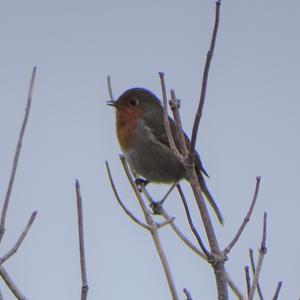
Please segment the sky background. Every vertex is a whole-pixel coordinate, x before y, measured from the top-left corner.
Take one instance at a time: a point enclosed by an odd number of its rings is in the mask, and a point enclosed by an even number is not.
[[[115,135],[114,111],[104,103],[109,99],[106,84],[106,76],[111,74],[115,98],[129,87],[142,86],[161,96],[158,72],[165,71],[167,88],[174,88],[182,103],[181,113],[185,130],[190,134],[199,97],[201,78],[213,25],[215,6],[213,0],[189,1],[79,1],[63,0],[57,1],[11,0],[0,3],[0,142],[0,197],[4,199],[19,131],[23,117],[30,78],[33,66],[38,66],[33,102],[7,218],[7,229],[0,252],[4,253],[12,246],[34,210],[38,211],[37,219],[18,253],[5,264],[7,270],[23,293],[31,300],[50,300],[80,299],[80,276],[74,179],[79,178],[83,200],[89,292],[89,300],[142,299],[170,299],[168,287],[150,235],[127,218],[116,202],[109,184],[104,162],[108,160],[122,198],[128,207],[137,215],[141,215],[118,158],[120,151]],[[238,243],[231,253],[226,266],[235,283],[245,292],[244,265],[249,264],[248,247],[254,248],[256,254],[261,239],[263,212],[268,211],[267,253],[261,275],[261,283],[266,299],[271,299],[279,280],[283,281],[281,299],[298,299],[300,295],[299,274],[299,207],[300,128],[299,75],[300,32],[299,1],[253,0],[249,1],[223,1],[218,39],[209,77],[208,91],[197,146],[210,177],[208,185],[224,215],[225,224],[222,228],[213,216],[217,235],[222,249],[227,245],[240,225],[252,199],[256,176],[262,176],[261,188],[252,219]],[[163,228],[160,232],[179,294],[185,286],[195,299],[215,299],[215,282],[211,268],[182,244],[169,228]],[[185,233],[193,240],[178,195],[173,192],[165,207]],[[183,183],[198,229],[203,232],[187,183]],[[169,187],[162,185],[151,185],[149,189],[154,197],[159,200]],[[14,298],[2,281],[0,287],[6,300]]]

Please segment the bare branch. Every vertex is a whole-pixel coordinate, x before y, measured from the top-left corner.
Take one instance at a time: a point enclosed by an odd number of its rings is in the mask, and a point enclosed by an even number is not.
[[[26,298],[15,284],[12,279],[7,272],[3,266],[4,265],[0,265],[0,275],[7,285],[11,291],[15,296],[18,300],[27,300],[27,298]]]
[[[0,258],[0,264],[2,264],[15,253],[16,253],[24,240],[32,225],[36,217],[37,213],[37,211],[34,211],[31,216],[23,231],[14,245],[11,250],[10,250],[4,255]]]
[[[183,292],[184,292],[186,296],[186,300],[193,300],[189,291],[185,288],[184,287]]]
[[[254,258],[253,249],[251,249],[250,247],[249,252],[251,267],[253,275],[255,274],[256,270]],[[257,288],[260,300],[263,300],[264,299],[261,288],[258,280],[257,284]]]
[[[245,266],[244,268],[245,272],[246,285],[247,289],[247,295],[249,296],[250,291],[251,287],[250,278],[249,266]]]
[[[273,298],[273,300],[277,300],[279,295],[279,293],[281,289],[282,285],[282,281],[279,281],[274,295]]]
[[[227,282],[233,293],[237,296],[239,300],[244,300],[245,298],[244,296],[236,285],[229,276],[228,272],[226,272],[226,276]]]
[[[120,158],[127,177],[134,191],[143,212],[150,231],[157,251],[159,255],[161,262],[163,266],[173,300],[179,300],[179,299],[174,282],[167,258],[164,252],[158,233],[158,228],[152,217],[147,209],[147,208],[135,183],[133,178],[127,165],[125,157],[121,155]]]
[[[215,21],[214,28],[213,32],[209,51],[208,51],[204,70],[202,80],[202,84],[200,98],[198,107],[193,127],[191,140],[190,155],[193,155],[195,148],[195,147],[197,136],[200,120],[202,116],[202,113],[204,105],[206,93],[208,78],[209,71],[214,51],[217,35],[219,23],[220,15],[220,11],[221,1],[219,0],[216,2]]]
[[[182,155],[177,148],[172,134],[169,120],[167,106],[168,108],[167,99],[166,87],[165,85],[164,74],[163,72],[159,72],[159,76],[160,76],[162,91],[163,101],[163,105],[164,123],[165,129],[168,140],[170,147],[171,148],[173,153],[179,161],[183,162],[184,160]]]
[[[256,267],[256,272],[255,272],[251,287],[249,295],[249,300],[252,300],[254,297],[261,269],[264,257],[267,252],[266,244],[266,240],[267,220],[267,215],[268,214],[264,213],[263,230],[263,235],[261,245],[259,252],[259,256],[258,261]]]
[[[32,98],[32,96],[34,84],[36,72],[37,67],[34,67],[33,70],[28,93],[26,110],[24,118],[21,129],[19,135],[18,141],[15,153],[14,158],[12,169],[8,186],[4,202],[1,215],[0,228],[0,241],[1,243],[5,230],[6,216],[10,199],[10,197],[13,187],[15,177],[19,158],[20,153],[22,145],[23,138],[29,116]]]
[[[186,144],[186,137],[185,139],[182,123],[181,118],[179,112],[179,101],[176,97],[174,89],[172,89],[170,93],[171,93],[171,99],[170,104],[171,108],[174,118],[178,136],[180,148],[180,150],[184,158],[184,163],[185,163],[188,156],[189,151]],[[192,162],[190,161],[187,163],[191,163]],[[193,160],[192,160],[193,163],[195,161]]]
[[[225,255],[227,255],[233,247],[240,237],[245,227],[249,221],[255,205],[257,198],[259,190],[260,185],[261,177],[258,176],[256,179],[256,186],[253,198],[249,209],[247,214],[242,223],[237,233],[233,239],[227,247],[223,251]]]
[[[107,77],[107,83],[109,94],[111,101],[114,101],[113,90],[112,92],[111,77],[109,74]]]
[[[171,222],[170,225],[171,227],[181,240],[192,250],[198,255],[202,258],[206,260],[207,260],[207,257],[187,238],[181,231],[175,223],[176,222]],[[162,209],[161,213],[164,217],[164,218],[168,219],[170,218],[168,214],[165,210],[166,209]]]
[[[77,207],[78,225],[79,241],[80,259],[81,273],[82,281],[81,296],[81,300],[86,300],[87,298],[88,290],[89,288],[87,279],[86,262],[85,254],[84,237],[83,213],[82,206],[82,199],[80,189],[80,185],[78,180],[77,179],[75,185],[76,191]]]
[[[189,210],[185,196],[179,184],[177,184],[177,188],[182,200],[185,210],[188,220],[190,226],[192,231],[194,234],[197,240],[199,245],[204,253],[208,259],[212,256],[206,248],[200,236],[193,223]]]
[[[149,230],[149,228],[146,224],[141,221],[130,212],[124,204],[119,196],[115,185],[113,179],[110,169],[109,164],[107,161],[105,162],[110,182],[112,188],[116,199],[119,204],[126,214],[136,223],[146,229]]]

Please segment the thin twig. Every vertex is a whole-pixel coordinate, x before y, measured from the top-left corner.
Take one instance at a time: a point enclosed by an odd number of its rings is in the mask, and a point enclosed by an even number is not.
[[[246,266],[244,267],[245,275],[246,282],[247,292],[248,297],[250,292],[251,287],[250,278],[249,266]]]
[[[111,101],[114,101],[113,91],[112,90],[111,77],[109,74],[107,77],[107,82],[108,90]]]
[[[249,221],[255,205],[257,198],[259,190],[260,185],[261,177],[258,176],[256,179],[256,185],[254,195],[249,209],[247,214],[242,223],[238,231],[233,239],[227,247],[223,251],[225,255],[227,255],[233,247],[240,237],[245,227]]]
[[[177,131],[178,141],[179,139],[180,150],[184,158],[184,163],[185,163],[188,156],[189,151],[187,147],[186,140],[183,129],[181,118],[179,112],[179,101],[176,97],[174,89],[171,89],[170,94],[171,92],[171,107],[174,118]],[[190,161],[188,161],[189,165],[191,163],[194,163],[194,160]]]
[[[227,282],[232,291],[237,297],[240,300],[244,300],[245,298],[243,294],[241,292],[237,286],[232,280],[229,276],[228,272],[226,272],[226,276]]]
[[[177,147],[174,140],[171,129],[169,119],[167,107],[168,107],[167,100],[166,86],[165,85],[164,74],[163,72],[159,72],[160,79],[161,83],[162,92],[163,100],[163,106],[164,124],[166,133],[170,147],[173,153],[179,161],[184,162],[184,159],[182,155],[177,148]]]
[[[181,240],[192,250],[198,255],[202,258],[206,260],[207,260],[207,258],[205,254],[204,254],[184,235],[175,223],[176,222],[171,222],[170,225],[171,227]],[[170,217],[166,211],[164,210],[166,209],[162,209],[161,213],[166,219],[170,218]]]
[[[266,244],[266,240],[267,222],[267,215],[268,214],[264,213],[263,230],[263,235],[260,249],[259,250],[259,256],[258,261],[256,267],[256,272],[255,272],[251,287],[249,295],[249,300],[251,300],[255,297],[254,296],[256,290],[259,277],[263,261],[264,257],[267,252]]]
[[[132,187],[144,214],[147,223],[153,240],[163,266],[173,300],[179,300],[174,281],[169,265],[166,255],[164,251],[159,237],[158,230],[157,226],[149,212],[145,204],[130,172],[128,165],[127,165],[125,157],[121,155],[120,158],[125,172],[130,184]]]
[[[183,291],[186,296],[186,300],[193,300],[189,291],[185,288],[184,287]]]
[[[112,188],[116,199],[119,204],[126,214],[136,223],[144,228],[148,230],[149,229],[147,225],[134,216],[132,212],[129,211],[122,201],[118,194],[113,178],[110,169],[109,164],[107,161],[105,162],[110,182]]]
[[[279,293],[281,289],[282,285],[282,281],[279,281],[274,295],[272,299],[273,300],[277,300],[279,295]]]
[[[19,135],[18,141],[14,157],[10,178],[6,194],[3,206],[1,215],[0,228],[0,241],[1,243],[5,230],[6,216],[10,199],[16,173],[19,157],[22,145],[23,138],[25,131],[30,111],[33,90],[36,72],[37,67],[33,67],[32,75],[29,88],[27,100],[26,110],[21,129]]]
[[[190,213],[185,196],[181,188],[180,184],[177,184],[177,188],[183,203],[188,220],[190,226],[192,231],[194,234],[197,240],[199,245],[204,253],[208,259],[212,256],[206,248],[198,232],[193,223]]]
[[[4,255],[0,258],[0,264],[2,264],[15,253],[16,253],[24,240],[32,225],[36,217],[37,213],[37,211],[34,211],[31,216],[29,220],[24,229],[20,235],[14,246]]]
[[[254,256],[253,249],[250,248],[249,251],[250,260],[252,272],[253,274],[254,275],[256,271]],[[258,280],[257,284],[257,288],[260,300],[263,300],[264,299],[261,288]]]
[[[89,288],[87,279],[86,262],[85,252],[84,237],[83,213],[82,204],[82,199],[80,189],[80,185],[78,180],[76,180],[75,186],[76,190],[77,210],[78,222],[79,244],[80,255],[81,277],[82,281],[81,296],[81,300],[86,300],[87,298],[88,290]]]
[[[8,287],[18,300],[27,300],[27,298],[26,298],[15,284],[12,279],[7,272],[3,266],[4,265],[0,265],[0,275],[5,282]]]
[[[220,11],[221,1],[219,0],[216,3],[215,22],[210,47],[208,52],[207,55],[205,66],[203,74],[202,81],[201,91],[199,103],[193,127],[191,140],[190,155],[193,155],[195,148],[195,147],[197,136],[200,120],[202,116],[202,113],[204,105],[206,93],[208,78],[209,71],[214,51],[217,35],[219,23],[220,15]]]
[[[165,203],[164,202],[173,190],[175,188],[176,184],[173,184],[166,194],[164,196],[160,201],[161,204]]]

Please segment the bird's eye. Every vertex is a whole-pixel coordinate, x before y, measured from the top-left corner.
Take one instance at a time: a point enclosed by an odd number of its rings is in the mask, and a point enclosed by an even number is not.
[[[129,102],[131,106],[135,106],[139,104],[139,103],[138,99],[135,98],[131,98],[129,101]]]

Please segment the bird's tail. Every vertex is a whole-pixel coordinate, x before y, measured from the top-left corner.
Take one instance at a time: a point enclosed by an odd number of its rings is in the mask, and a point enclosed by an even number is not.
[[[198,167],[196,167],[196,171],[199,181],[200,186],[202,191],[206,197],[210,205],[211,205],[215,212],[218,219],[222,225],[224,224],[224,220],[222,215],[215,201],[209,191],[206,185],[205,180],[202,173],[201,174],[201,169]]]

